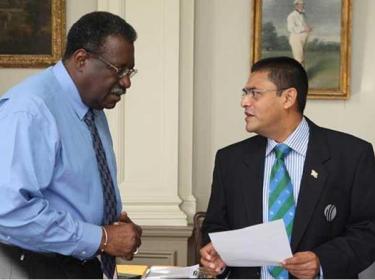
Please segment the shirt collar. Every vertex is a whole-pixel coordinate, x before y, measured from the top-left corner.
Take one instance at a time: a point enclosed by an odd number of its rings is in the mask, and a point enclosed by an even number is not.
[[[84,116],[87,112],[89,108],[83,103],[81,97],[77,88],[61,60],[53,67],[53,69],[52,70],[61,87],[69,102],[72,105],[73,109],[79,118],[82,120]]]
[[[307,151],[307,147],[309,138],[309,127],[307,122],[305,118],[303,117],[301,121],[295,130],[288,137],[283,143],[287,145],[294,151],[303,156],[305,156]],[[278,143],[272,139],[268,138],[267,139],[266,156],[267,156],[271,153],[274,148]]]

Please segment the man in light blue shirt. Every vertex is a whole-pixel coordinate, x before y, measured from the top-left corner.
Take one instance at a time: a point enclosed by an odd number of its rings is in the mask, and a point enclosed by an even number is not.
[[[136,73],[134,66],[134,42],[137,36],[135,30],[120,17],[104,12],[94,12],[83,16],[73,25],[68,35],[66,50],[62,61],[13,87],[0,98],[0,129],[3,133],[0,142],[0,257],[12,261],[12,265],[0,267],[0,276],[7,278],[15,277],[46,278],[102,278],[102,269],[97,256],[113,262],[115,256],[122,256],[130,260],[141,243],[141,228],[132,222],[121,210],[121,201],[116,179],[116,165],[110,132],[103,109],[113,108],[131,84],[130,78]],[[105,163],[97,161],[97,146],[93,147],[94,138],[85,120],[87,112],[93,112],[96,129]],[[110,182],[108,187],[103,183],[102,166],[107,170],[106,181]],[[105,206],[112,214],[114,218],[107,224]],[[112,196],[112,206],[108,206],[105,196],[109,192]],[[107,277],[113,277],[113,263],[109,270]]]

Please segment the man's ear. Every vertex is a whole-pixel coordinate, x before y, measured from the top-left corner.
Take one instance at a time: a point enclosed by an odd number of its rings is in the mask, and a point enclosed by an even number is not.
[[[79,49],[75,51],[71,57],[71,60],[74,67],[77,71],[79,71],[85,66],[87,58],[88,58],[88,53],[83,49]]]
[[[284,97],[284,107],[285,109],[289,109],[295,106],[297,107],[297,96],[298,94],[296,89],[294,88],[288,88],[290,89],[286,89],[283,93]]]

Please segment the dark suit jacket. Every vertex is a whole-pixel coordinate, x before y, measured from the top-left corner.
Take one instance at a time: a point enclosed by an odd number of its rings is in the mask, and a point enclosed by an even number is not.
[[[324,278],[357,278],[359,273],[370,265],[375,259],[375,163],[374,154],[371,144],[347,134],[319,127],[308,120],[310,131],[310,137],[304,167],[296,211],[291,241],[292,252],[307,251],[314,251],[320,259]],[[205,221],[202,230],[205,243],[209,242],[208,233],[227,230],[238,229],[263,222],[262,197],[265,158],[266,138],[258,135],[219,150],[216,156],[211,195]],[[244,268],[232,267],[230,277],[236,278],[260,278],[260,268]],[[328,204],[336,206],[336,216],[332,222],[327,221],[324,211]],[[311,175],[312,169],[318,173],[317,179]]]

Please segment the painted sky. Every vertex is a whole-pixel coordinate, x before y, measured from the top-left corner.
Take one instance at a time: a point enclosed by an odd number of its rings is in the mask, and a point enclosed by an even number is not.
[[[310,35],[310,39],[317,38],[321,40],[327,41],[340,42],[341,14],[341,0],[305,0],[305,10],[306,20],[313,29],[312,33]],[[293,0],[263,0],[262,17],[263,23],[271,21],[275,26],[279,35],[284,35],[288,36],[288,33],[286,25],[286,19],[289,13],[294,9]]]

